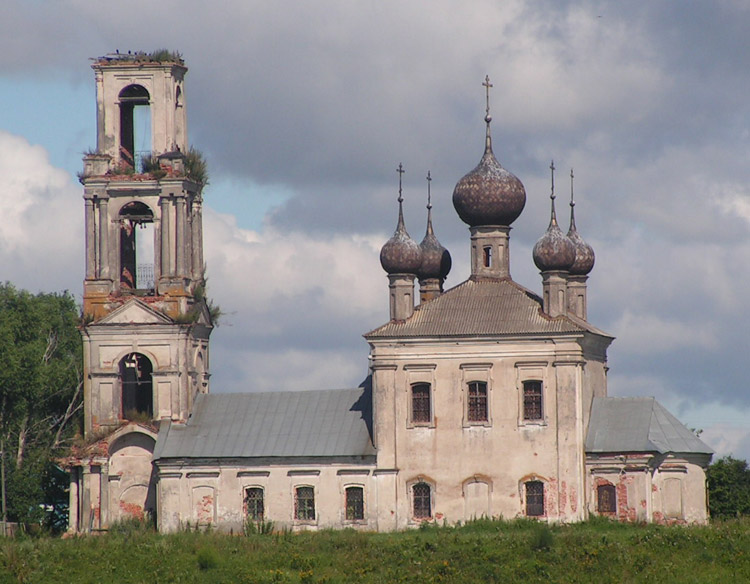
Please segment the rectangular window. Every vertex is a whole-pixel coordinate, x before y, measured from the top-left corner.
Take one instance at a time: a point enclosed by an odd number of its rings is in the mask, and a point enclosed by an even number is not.
[[[348,487],[346,490],[346,520],[351,521],[364,520],[364,492],[362,487]]]
[[[413,485],[413,515],[415,519],[429,519],[432,517],[431,508],[431,490],[429,485],[423,482]]]
[[[467,417],[469,422],[486,422],[488,419],[487,383],[476,381],[468,383],[468,406]]]
[[[429,384],[425,383],[413,384],[411,397],[412,407],[412,423],[430,423],[431,419],[431,397],[430,393],[431,389]]]
[[[524,420],[543,420],[542,401],[542,381],[525,381],[523,384],[523,416]]]
[[[315,510],[314,491],[313,487],[297,487],[295,491],[295,519],[302,521],[315,521]]]
[[[246,517],[250,520],[255,521],[264,521],[264,492],[262,488],[256,487],[246,489],[245,494]]]
[[[526,504],[526,515],[530,517],[538,517],[544,515],[544,484],[539,481],[530,481],[525,484]]]

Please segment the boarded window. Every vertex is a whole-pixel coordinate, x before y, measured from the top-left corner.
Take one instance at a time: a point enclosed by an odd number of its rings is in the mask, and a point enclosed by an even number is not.
[[[487,384],[484,382],[477,381],[468,383],[468,409],[467,413],[468,421],[473,422],[486,422],[488,419],[488,407]]]
[[[525,484],[526,506],[526,515],[532,517],[544,516],[544,484],[539,481],[531,481],[526,483]]]
[[[483,517],[491,517],[489,502],[490,496],[489,484],[481,481],[473,481],[465,484],[464,488],[465,508],[465,518],[467,521]]]
[[[362,487],[348,487],[346,490],[346,520],[353,521],[364,519],[364,492]]]
[[[542,403],[542,381],[525,381],[523,384],[523,395],[524,399],[523,406],[523,416],[524,420],[541,420],[543,416]]]
[[[295,491],[295,519],[302,521],[315,521],[315,510],[314,491],[313,487],[297,487]]]
[[[264,521],[264,492],[262,488],[257,487],[253,487],[246,489],[245,494],[246,517],[250,520],[255,521]]]
[[[412,393],[411,397],[412,407],[412,423],[429,423],[431,420],[431,406],[430,385],[426,383],[420,383],[412,385]]]
[[[413,515],[415,519],[429,519],[432,517],[431,506],[431,489],[429,485],[423,482],[419,482],[412,487],[413,495]]]
[[[672,519],[683,519],[682,496],[682,484],[680,478],[669,478],[664,481],[663,491],[664,511],[665,517]]]
[[[599,485],[597,488],[597,500],[599,513],[616,513],[616,490],[614,486],[610,484],[605,485]]]

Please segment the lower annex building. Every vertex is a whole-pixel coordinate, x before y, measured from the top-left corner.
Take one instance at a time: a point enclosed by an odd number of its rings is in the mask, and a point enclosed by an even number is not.
[[[277,528],[308,529],[348,526],[385,532],[431,521],[459,522],[478,517],[531,517],[558,522],[580,521],[597,514],[633,521],[702,523],[707,521],[705,471],[713,451],[652,398],[616,398],[607,396],[607,349],[614,338],[587,322],[587,279],[594,265],[594,253],[577,232],[571,188],[570,230],[564,235],[558,224],[552,188],[550,226],[534,247],[533,259],[542,274],[542,297],[512,281],[509,270],[509,231],[526,204],[523,183],[499,164],[492,150],[488,90],[484,156],[476,167],[456,183],[453,205],[470,232],[471,275],[448,291],[442,287],[452,261],[433,233],[429,201],[426,236],[418,245],[406,232],[399,189],[397,231],[381,250],[381,263],[389,279],[390,319],[364,336],[370,347],[369,372],[361,387],[342,390],[233,394],[209,393],[211,313],[204,297],[201,160],[187,145],[184,80],[187,69],[178,54],[111,55],[93,60],[97,91],[97,149],[83,159],[87,275],[84,282],[85,445],[70,455],[70,531],[100,530],[129,517],[152,514],[160,531],[175,531],[187,525],[239,530],[249,521],[272,521]],[[146,107],[151,133],[138,137],[135,121]],[[151,143],[145,153],[135,149],[143,138]]]

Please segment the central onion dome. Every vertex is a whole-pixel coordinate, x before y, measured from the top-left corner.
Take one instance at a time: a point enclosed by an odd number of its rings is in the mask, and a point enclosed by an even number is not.
[[[491,116],[489,114],[489,88],[492,87],[487,76],[484,84],[487,89],[486,132],[486,139],[484,155],[478,165],[458,181],[453,192],[453,204],[461,220],[471,226],[493,225],[508,226],[520,215],[524,208],[526,200],[526,193],[523,185],[517,177],[502,167],[495,157],[492,148],[490,129]]]
[[[395,233],[383,246],[380,253],[380,260],[382,268],[389,274],[417,274],[422,264],[423,253],[421,247],[411,238],[406,230],[403,217],[401,183],[400,177],[404,169],[399,164],[399,213],[397,227]]]
[[[554,203],[555,199],[554,188],[554,163],[550,166],[552,173],[551,214],[550,223],[546,232],[536,243],[533,249],[533,261],[542,272],[549,271],[569,271],[576,259],[576,248],[574,244],[560,229],[557,222]]]

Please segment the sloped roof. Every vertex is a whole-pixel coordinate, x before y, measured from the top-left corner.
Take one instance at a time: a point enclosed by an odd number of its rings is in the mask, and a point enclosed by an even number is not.
[[[160,432],[155,449],[154,459],[174,458],[271,457],[312,457],[367,456],[376,454],[371,439],[371,398],[368,386],[354,389],[287,392],[218,394],[200,395],[196,400],[192,415],[187,424],[171,424],[165,432]]]
[[[418,306],[410,317],[404,321],[392,321],[364,335],[368,339],[403,337],[478,336],[482,335],[571,333],[587,331],[608,336],[584,321],[565,316],[552,318],[542,312],[542,299],[510,279],[469,279],[435,298]]]
[[[625,398],[607,397],[605,398],[594,398],[585,447],[587,453],[644,452],[690,454],[688,453],[712,454],[713,450],[687,428],[652,397],[639,397]]]

